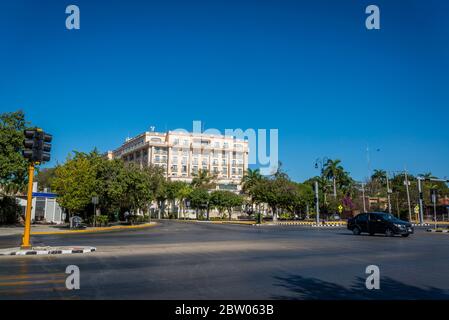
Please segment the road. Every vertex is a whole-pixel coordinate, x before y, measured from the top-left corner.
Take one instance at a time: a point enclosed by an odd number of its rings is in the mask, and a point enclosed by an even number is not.
[[[344,228],[319,229],[299,226],[270,226],[262,227],[162,221],[158,226],[147,229],[91,234],[33,236],[33,243],[45,245],[81,245],[96,246],[98,251],[90,254],[16,257],[0,257],[0,299],[261,299],[449,299],[449,234],[426,233],[422,228],[409,238],[376,236],[354,236]],[[381,290],[367,290],[365,286],[365,267],[373,264],[380,267]],[[68,265],[78,265],[81,275],[81,290],[67,290],[65,286],[65,270]],[[15,246],[21,241],[19,236],[2,236],[0,240],[0,247]]]

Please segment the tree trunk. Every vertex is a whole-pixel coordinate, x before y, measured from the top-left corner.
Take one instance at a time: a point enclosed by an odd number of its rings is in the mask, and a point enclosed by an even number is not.
[[[334,195],[335,200],[337,198],[336,183],[336,179],[334,176],[333,181]]]

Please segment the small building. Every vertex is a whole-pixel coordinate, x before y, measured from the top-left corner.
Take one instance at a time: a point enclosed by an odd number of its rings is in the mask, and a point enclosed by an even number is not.
[[[36,181],[33,185],[31,219],[32,222],[48,223],[52,223],[59,224],[64,223],[65,219],[65,214],[63,210],[56,201],[57,195],[53,193],[49,192],[37,192],[37,184]],[[17,197],[19,205],[22,207],[22,214],[25,215],[26,208],[27,202],[26,196]]]

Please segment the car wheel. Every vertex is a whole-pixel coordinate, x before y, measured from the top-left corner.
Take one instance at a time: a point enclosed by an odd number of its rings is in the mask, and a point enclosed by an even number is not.
[[[408,237],[409,236],[408,232],[407,234],[402,234],[402,237]]]
[[[360,235],[361,231],[358,227],[356,227],[352,230],[354,235]]]
[[[394,234],[392,230],[388,228],[385,230],[385,235],[388,237],[392,237]]]

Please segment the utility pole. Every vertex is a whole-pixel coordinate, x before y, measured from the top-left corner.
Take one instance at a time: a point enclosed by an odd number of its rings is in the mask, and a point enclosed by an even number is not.
[[[388,211],[391,215],[392,212],[391,205],[391,196],[390,198],[391,191],[389,185],[388,171],[386,174],[387,193],[388,205]]]
[[[433,189],[432,192],[432,200],[434,208],[434,221],[435,227],[433,228],[437,229],[437,221],[436,208],[437,198],[436,189]]]
[[[409,217],[409,222],[413,221],[412,220],[412,213],[410,197],[409,188],[409,184],[407,172],[406,170],[404,171],[405,179],[404,183],[406,187],[407,199],[408,203]]]
[[[315,194],[316,212],[316,224],[318,225],[320,224],[319,215],[319,198],[318,185],[318,181],[315,181]]]
[[[364,212],[367,212],[366,208],[365,197],[365,192],[364,183],[362,183],[361,186],[362,186],[362,190],[363,204]]]
[[[419,219],[420,224],[422,224],[424,223],[423,206],[423,199],[422,184],[422,180],[419,176],[418,178],[417,177],[418,181],[419,201]]]

